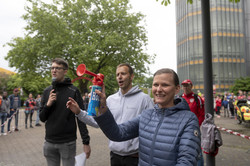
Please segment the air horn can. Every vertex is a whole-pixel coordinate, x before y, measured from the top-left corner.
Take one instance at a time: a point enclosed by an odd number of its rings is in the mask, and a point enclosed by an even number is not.
[[[92,80],[93,86],[91,88],[91,95],[89,101],[88,108],[87,113],[88,111],[88,115],[92,116],[96,116],[98,115],[98,111],[100,106],[100,99],[98,95],[95,92],[96,89],[101,91],[103,83],[104,75],[100,73],[96,74],[91,72],[87,70],[85,64],[80,64],[77,68],[77,72],[76,72],[79,77],[85,74],[86,72],[86,74],[94,76],[93,82]]]

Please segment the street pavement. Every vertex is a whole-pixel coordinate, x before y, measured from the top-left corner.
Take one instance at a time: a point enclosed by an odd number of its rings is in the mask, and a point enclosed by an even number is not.
[[[223,131],[221,131],[221,135],[223,140],[223,145],[219,148],[219,152],[217,156],[216,157],[216,165],[221,166],[249,166],[250,164],[250,139],[243,138],[239,136],[231,134],[227,132]],[[222,115],[219,119],[216,115],[214,119],[215,120],[215,124],[219,127],[223,127],[229,130],[243,134],[247,136],[250,136],[250,123],[246,124],[248,123],[237,124],[237,122],[235,119],[231,119],[227,117],[225,118],[222,113]]]
[[[0,138],[0,166],[46,166],[46,161],[43,155],[43,148],[45,133],[45,127],[44,123],[39,122],[42,126],[37,127],[34,125],[36,117],[36,112],[34,113],[33,118],[33,124],[34,128],[25,129],[24,120],[25,116],[23,110],[19,114],[19,127],[20,131],[11,133],[6,135],[7,136],[1,135]],[[91,137],[90,145],[91,147],[91,155],[89,159],[87,159],[86,164],[88,166],[106,166],[110,165],[109,159],[109,155],[108,140],[105,136],[100,129],[93,128],[88,126],[89,134]],[[80,135],[78,130],[77,139],[77,155],[83,153],[83,147]],[[14,123],[14,119],[12,119],[11,125],[15,124]],[[28,125],[29,127],[29,120]]]
[[[11,133],[5,136],[0,136],[0,166],[46,166],[46,161],[43,155],[43,147],[45,132],[44,126],[43,122],[41,127],[36,127],[33,123],[34,128],[25,129],[24,124],[24,112],[20,111],[19,124],[20,131]],[[250,165],[250,140],[245,138],[230,134],[224,131],[221,131],[222,136],[223,140],[223,145],[224,146],[220,147],[218,155],[216,157],[216,165],[221,166],[246,166]],[[86,166],[106,166],[110,165],[109,158],[108,140],[101,131],[102,130],[96,128],[88,127],[91,139],[91,143],[90,143],[92,151],[89,159],[87,159]],[[215,117],[215,123],[217,126],[232,130],[250,136],[250,124],[237,124],[235,119],[225,118],[223,116],[220,118]],[[78,132],[77,147],[77,154],[83,153],[83,148],[80,136]],[[36,117],[36,113],[34,113],[33,117],[34,121]],[[204,157],[206,161],[206,157],[204,153]],[[12,119],[12,126],[14,122]]]

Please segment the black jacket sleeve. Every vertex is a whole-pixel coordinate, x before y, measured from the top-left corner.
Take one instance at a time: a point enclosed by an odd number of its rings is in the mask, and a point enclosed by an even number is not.
[[[90,139],[88,132],[88,130],[85,123],[81,122],[77,117],[77,121],[79,129],[83,144],[88,145],[89,145]],[[84,109],[83,100],[80,93],[78,89],[76,91],[76,96],[75,100],[76,100],[79,106],[82,110]]]

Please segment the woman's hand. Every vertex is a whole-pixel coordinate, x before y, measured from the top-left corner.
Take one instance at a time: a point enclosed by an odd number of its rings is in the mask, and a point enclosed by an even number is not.
[[[71,111],[77,115],[79,114],[81,110],[80,109],[79,105],[78,104],[73,98],[69,97],[69,101],[66,103],[66,107],[70,109]]]
[[[102,92],[96,89],[95,91],[98,96],[99,94],[100,100],[100,104],[99,113],[102,114],[106,112],[107,111],[106,100],[105,87],[103,84],[102,88]]]

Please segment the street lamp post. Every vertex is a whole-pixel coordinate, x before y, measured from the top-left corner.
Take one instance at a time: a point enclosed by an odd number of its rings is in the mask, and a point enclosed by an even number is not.
[[[203,41],[202,39],[203,47],[203,60],[204,80],[204,85],[205,105],[205,112],[214,115],[213,106],[213,78],[212,73],[213,75],[212,68],[212,63],[211,34],[210,14],[210,1],[208,0],[201,0],[202,20],[202,31]],[[207,154],[206,155],[206,165],[209,166],[215,166],[215,157],[211,155]]]

